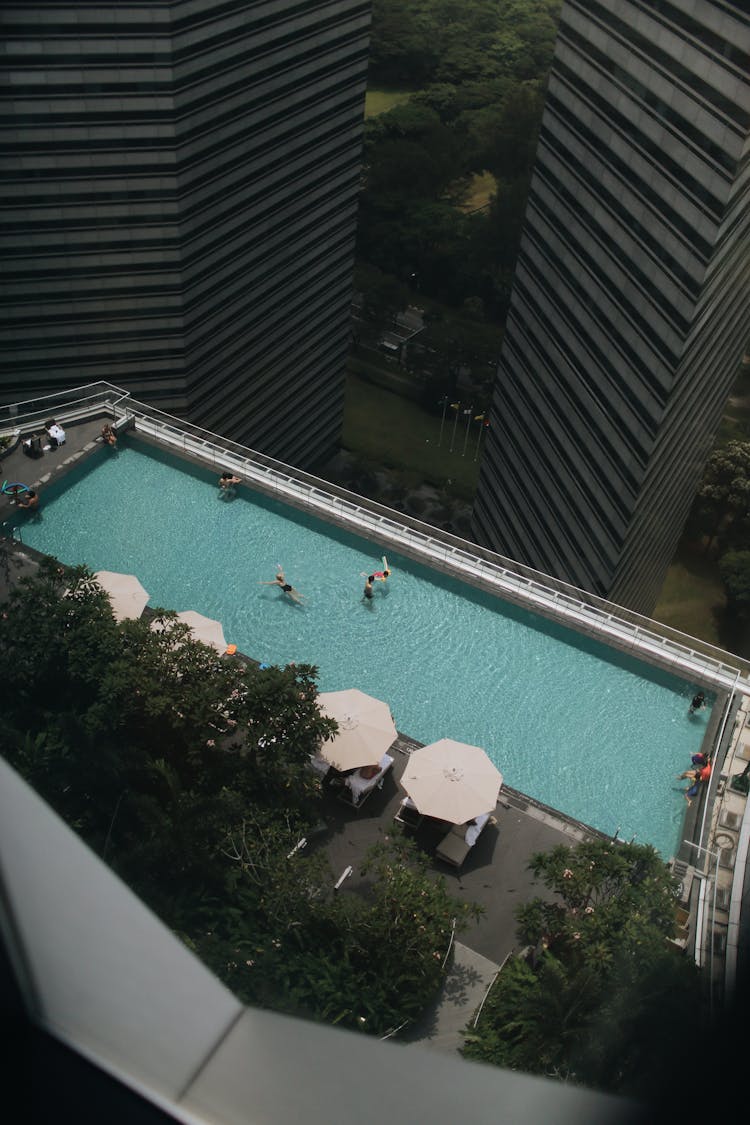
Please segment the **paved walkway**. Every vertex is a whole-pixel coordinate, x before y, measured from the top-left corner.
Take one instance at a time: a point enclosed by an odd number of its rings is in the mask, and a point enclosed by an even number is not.
[[[454,948],[454,961],[437,1001],[419,1022],[403,1035],[402,1042],[435,1048],[441,1051],[452,1053],[459,1051],[464,1041],[463,1032],[476,1013],[490,984],[501,967],[460,943],[456,942]]]

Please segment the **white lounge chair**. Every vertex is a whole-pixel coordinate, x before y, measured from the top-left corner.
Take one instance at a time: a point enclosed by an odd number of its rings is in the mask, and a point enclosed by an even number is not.
[[[415,828],[419,826],[423,819],[423,815],[419,813],[417,807],[409,796],[402,799],[393,819],[405,827],[411,827]]]
[[[496,819],[487,812],[468,824],[454,825],[438,845],[435,853],[436,857],[456,868],[460,868],[488,822],[496,823]]]
[[[309,765],[323,780],[331,770],[331,764],[321,757],[314,754],[311,754],[309,758]]]
[[[386,773],[391,769],[394,763],[394,758],[385,753],[378,764],[378,771],[372,778],[362,778],[360,769],[347,776],[338,798],[355,808],[359,809],[375,789],[381,786]]]

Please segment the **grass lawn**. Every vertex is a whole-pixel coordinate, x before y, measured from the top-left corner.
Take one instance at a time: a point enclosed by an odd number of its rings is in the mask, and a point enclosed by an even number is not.
[[[717,444],[723,444],[730,440],[736,440],[747,441],[750,437],[750,367],[743,366],[732,393],[727,402],[722,422],[717,435]]]
[[[366,92],[365,111],[365,118],[378,115],[391,109],[395,106],[404,103],[410,99],[414,91],[375,89],[368,88]]]
[[[344,447],[375,464],[408,472],[414,484],[424,481],[440,486],[446,485],[452,494],[471,499],[475,493],[479,462],[474,460],[480,424],[472,421],[465,456],[462,456],[467,425],[457,424],[453,454],[450,450],[453,427],[453,412],[448,411],[440,441],[441,417],[428,412],[418,404],[370,383],[351,373],[347,376],[343,436]]]
[[[497,181],[494,175],[488,171],[472,174],[467,182],[465,193],[459,206],[460,210],[467,213],[472,212],[488,204],[490,199],[497,191]]]
[[[695,548],[682,545],[668,571],[666,580],[656,607],[652,615],[655,619],[692,636],[698,637],[720,647],[729,647],[729,638],[722,636],[722,626],[724,619],[725,595],[715,559],[707,556]]]

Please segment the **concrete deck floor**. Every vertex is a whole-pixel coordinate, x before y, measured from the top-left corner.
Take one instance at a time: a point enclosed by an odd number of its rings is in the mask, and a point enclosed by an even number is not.
[[[531,854],[562,844],[570,847],[588,836],[599,837],[598,833],[530,801],[521,794],[503,787],[495,814],[496,826],[488,823],[459,871],[430,854],[442,834],[419,830],[414,837],[429,859],[431,870],[444,876],[450,893],[461,901],[478,903],[485,911],[479,921],[458,935],[457,939],[481,956],[498,965],[519,946],[516,936],[515,908],[544,889],[534,881],[527,867]],[[339,800],[331,790],[325,798],[328,828],[309,843],[310,848],[324,848],[337,879],[349,865],[354,869],[342,886],[342,894],[365,886],[361,866],[368,848],[385,839],[399,828],[393,819],[405,790],[398,783],[408,760],[408,750],[419,746],[412,740],[401,735],[391,752],[395,764],[385,777],[382,790],[376,789],[358,811]]]
[[[44,507],[45,490],[51,482],[64,476],[102,441],[100,437],[104,416],[67,426],[61,415],[58,419],[66,430],[66,444],[45,453],[41,458],[33,459],[24,454],[19,443],[3,456],[0,462],[0,482],[21,482],[38,492],[40,509]],[[34,564],[23,551],[16,551],[8,562],[9,566],[7,575],[4,566],[0,566],[0,600],[7,597],[9,585],[33,570]],[[7,528],[1,525],[15,515],[19,516],[19,539],[23,543],[23,526],[26,521],[35,519],[35,512],[18,512],[9,495],[0,492],[0,530],[5,538]]]

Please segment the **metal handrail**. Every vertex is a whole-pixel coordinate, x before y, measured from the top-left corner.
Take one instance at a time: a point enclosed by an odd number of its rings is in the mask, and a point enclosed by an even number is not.
[[[493,572],[500,568],[507,578],[513,576],[521,583],[543,590],[546,598],[552,592],[573,609],[594,615],[599,614],[608,622],[632,625],[636,635],[642,630],[649,641],[656,641],[662,645],[672,642],[695,657],[707,657],[733,674],[738,670],[738,657],[734,654],[614,603],[557,578],[545,574],[507,557],[375,501],[367,499],[345,488],[294,467],[155,408],[129,400],[134,410],[179,431],[191,433],[205,444],[239,456],[245,461],[249,456],[256,466],[263,466],[277,473],[289,483],[296,482],[305,484],[328,498],[334,496],[356,507],[365,518],[378,519],[383,530],[408,528],[451,554],[458,552],[473,559],[482,577],[484,564],[488,564]]]
[[[452,927],[447,950],[441,964],[441,970],[444,969],[449,957],[454,944],[457,919],[454,917],[452,921]]]
[[[117,419],[138,418],[145,433],[152,427],[154,438],[212,465],[239,468],[252,483],[281,498],[399,548],[432,566],[441,566],[474,584],[493,591],[609,643],[634,651],[643,659],[661,662],[685,677],[727,690],[747,682],[748,667],[731,653],[648,618],[494,552],[279,461],[152,406],[133,400],[128,392],[109,383],[101,382],[66,392],[2,408],[18,424],[24,416],[28,421],[54,409],[82,417],[104,407]]]
[[[689,677],[700,678],[726,689],[732,684],[738,684],[742,673],[733,654],[702,642],[555,580],[480,547],[341,488],[188,423],[129,399],[126,404],[127,414],[139,422],[146,433],[151,423],[154,437],[216,467],[220,465],[243,472],[247,479],[272,493],[324,516],[336,518],[363,534],[368,532],[434,564],[439,562],[473,581],[518,597],[539,612],[550,612],[575,627],[597,634],[607,643],[614,639],[647,659],[657,656]]]
[[[0,405],[0,433],[18,433],[37,425],[41,419],[47,418],[51,415],[65,414],[66,421],[77,420],[96,410],[106,409],[112,411],[128,398],[130,393],[103,381],[66,391],[54,393],[19,403]]]
[[[472,1025],[475,1029],[477,1027],[484,1005],[498,977],[504,968],[508,961],[514,954],[510,951],[503,960],[502,964],[498,967],[485,991],[485,992],[475,1015]]]

